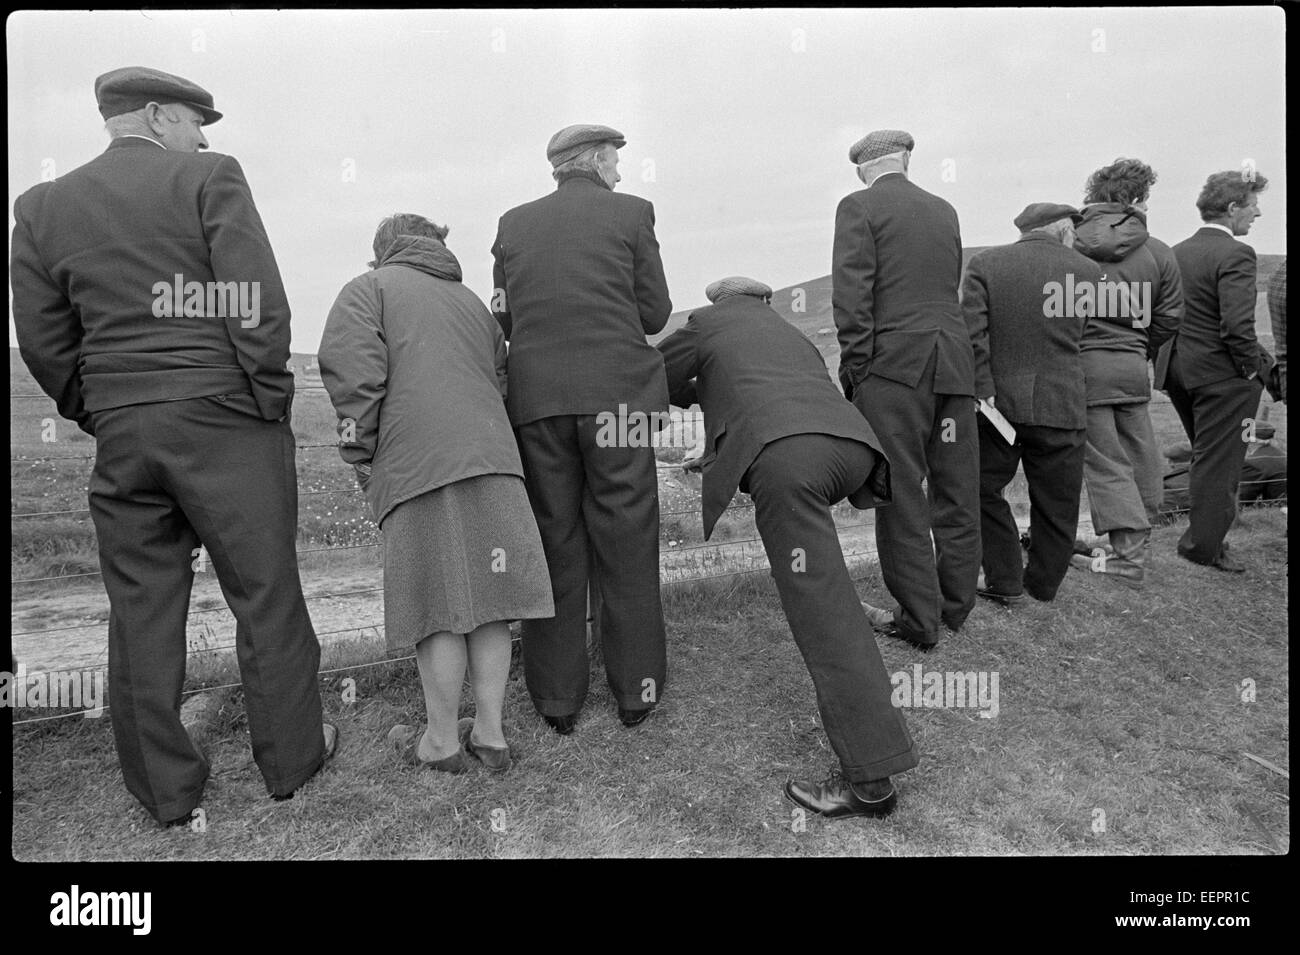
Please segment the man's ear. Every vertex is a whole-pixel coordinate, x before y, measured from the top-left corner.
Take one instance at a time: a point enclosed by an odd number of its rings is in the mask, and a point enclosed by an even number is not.
[[[160,134],[165,127],[164,123],[167,118],[162,112],[163,108],[160,104],[152,101],[146,104],[145,111],[145,118],[147,125],[155,132]]]

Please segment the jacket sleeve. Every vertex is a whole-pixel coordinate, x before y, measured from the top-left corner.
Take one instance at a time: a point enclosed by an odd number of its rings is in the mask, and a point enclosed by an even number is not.
[[[646,201],[639,221],[634,263],[635,292],[642,326],[646,334],[655,334],[661,331],[667,323],[672,308],[658,242],[654,230],[655,218],[652,204]]]
[[[1285,259],[1269,283],[1267,298],[1272,332],[1274,337],[1276,357],[1279,364],[1285,367],[1287,358],[1286,328],[1286,264]]]
[[[508,390],[507,383],[508,351],[504,334],[499,325],[493,325],[494,349],[494,359],[497,382],[499,390],[503,399],[507,396]]]
[[[851,195],[840,201],[836,214],[832,270],[832,310],[841,352],[842,378],[845,369],[859,381],[874,351],[874,327],[873,298],[876,264],[874,241],[870,227]]]
[[[510,340],[512,332],[512,317],[509,311],[506,293],[506,279],[503,247],[501,240],[501,225],[499,220],[497,235],[492,247],[492,253],[494,258],[493,277],[494,284],[490,306],[491,310],[503,333],[505,340]]]
[[[1256,255],[1251,247],[1238,242],[1220,265],[1217,281],[1220,317],[1220,335],[1240,376],[1245,377],[1260,370],[1261,350],[1256,337],[1254,317],[1256,301]]]
[[[79,368],[81,343],[84,332],[78,315],[41,260],[22,210],[21,199],[15,205],[11,260],[12,308],[20,354],[41,390],[53,399],[61,416],[74,422],[86,433],[93,434],[93,422],[84,405]]]
[[[696,345],[697,329],[689,320],[687,325],[671,334],[657,346],[663,357],[668,386],[670,403],[687,409],[699,402],[695,382],[699,369]]]
[[[974,393],[977,398],[987,398],[996,396],[990,365],[988,332],[988,291],[986,278],[982,275],[982,266],[977,256],[971,261],[961,286],[961,305],[963,314],[971,339],[975,370]]]
[[[253,396],[265,420],[280,420],[289,413],[294,391],[294,377],[288,367],[290,355],[290,312],[273,251],[239,163],[232,157],[222,156],[209,175],[200,193],[200,211],[215,282],[251,283],[257,305],[252,316],[244,318],[237,314],[224,319],[239,361],[249,380]]]
[[[340,453],[344,461],[353,465],[369,466],[376,452],[381,411],[386,392],[388,369],[388,352],[382,321],[382,303],[375,283],[362,275],[344,287],[328,314],[318,356],[321,377],[339,420]]]
[[[1181,325],[1184,309],[1181,275],[1175,256],[1168,248],[1153,251],[1159,270],[1158,282],[1155,300],[1152,306],[1152,319],[1148,334],[1147,352],[1150,359],[1154,360],[1161,346],[1177,332]]]

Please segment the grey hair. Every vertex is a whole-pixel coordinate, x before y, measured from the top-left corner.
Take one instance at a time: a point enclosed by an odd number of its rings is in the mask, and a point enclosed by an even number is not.
[[[1066,244],[1066,236],[1074,231],[1074,220],[1067,216],[1025,231],[1021,235],[1026,235],[1036,232],[1042,232],[1051,236],[1064,245]]]
[[[145,115],[147,107],[143,107],[137,110],[121,114],[108,118],[105,122],[105,128],[112,139],[128,135],[144,135],[154,139],[153,132],[149,125]]]
[[[375,258],[368,264],[371,269],[377,268],[394,241],[401,236],[415,236],[432,238],[442,243],[450,232],[449,227],[441,226],[418,214],[404,213],[396,213],[383,219],[376,230],[372,247]]]
[[[603,142],[594,145],[573,158],[562,163],[552,170],[552,177],[558,181],[569,172],[579,171],[598,172],[597,158],[606,147],[613,145],[609,142]]]
[[[882,175],[886,172],[900,171],[906,174],[908,165],[909,150],[904,149],[865,161],[857,166],[857,174],[860,181],[867,183],[871,181],[874,176]]]

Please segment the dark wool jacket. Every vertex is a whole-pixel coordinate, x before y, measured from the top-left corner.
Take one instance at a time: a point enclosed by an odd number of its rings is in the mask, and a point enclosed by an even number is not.
[[[958,297],[962,266],[962,248],[957,214],[950,204],[915,185],[900,174],[888,174],[877,179],[870,188],[847,195],[837,207],[833,251],[832,306],[841,352],[841,379],[848,391],[871,374],[915,388],[932,356],[937,358],[933,392],[985,397],[992,392],[985,331],[965,325]]]
[[[128,405],[250,391],[264,419],[279,420],[290,411],[294,379],[289,369],[290,313],[275,259],[239,163],[226,154],[173,152],[143,137],[120,137],[97,158],[62,177],[30,188],[15,202],[11,265],[13,310],[20,352],[41,389],[56,400],[59,412],[93,434],[91,412]],[[259,312],[254,320],[224,307],[230,299],[202,296],[202,307],[163,316],[156,287],[174,288],[178,274],[184,283],[238,283],[250,305],[255,287]]]
[[[970,327],[987,327],[991,371],[997,408],[1013,424],[1072,429],[1086,428],[1085,384],[1079,346],[1088,317],[1069,308],[1064,315],[1049,318],[1045,304],[1049,282],[1065,287],[1071,275],[1075,284],[1098,281],[1101,271],[1094,262],[1062,245],[1057,239],[1043,232],[1031,232],[1012,244],[986,249],[971,258],[962,288],[962,306]]]
[[[1255,322],[1257,264],[1254,249],[1219,228],[1204,226],[1190,237],[1173,247],[1182,278],[1185,304],[1184,317],[1176,335],[1162,348],[1156,368],[1156,387],[1163,387],[1171,352],[1177,352],[1183,386],[1191,388],[1257,373],[1265,375],[1274,362],[1256,339]]]
[[[495,288],[492,307],[510,345],[508,410],[515,426],[553,415],[616,413],[620,404],[645,413],[667,410],[667,395],[661,356],[645,339],[663,329],[672,310],[655,232],[653,206],[644,199],[614,192],[596,176],[578,175],[564,179],[550,195],[510,210],[501,217],[493,247]]]
[[[857,508],[866,509],[891,501],[889,463],[865,418],[836,388],[815,345],[758,298],[738,294],[693,312],[685,326],[670,335],[657,346],[663,354],[672,404],[686,407],[699,403],[704,416],[706,435],[702,495],[704,529],[706,540],[737,489],[747,490],[743,477],[765,445],[780,438],[800,434],[825,434],[859,441],[875,451],[875,464],[848,499]]]
[[[504,405],[506,350],[501,330],[483,303],[461,284],[461,269],[454,255],[435,239],[401,235],[386,252],[377,268],[350,281],[341,291],[329,313],[318,357],[322,380],[339,418],[340,452],[345,461],[356,466],[376,521],[381,522],[394,507],[419,495],[463,479],[488,474],[522,475],[520,458]]]

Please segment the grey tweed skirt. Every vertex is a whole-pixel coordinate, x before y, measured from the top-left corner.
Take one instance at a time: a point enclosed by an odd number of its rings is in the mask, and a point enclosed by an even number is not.
[[[550,581],[541,541],[522,478],[511,475],[484,475],[455,482],[402,503],[387,515],[382,526],[384,559],[385,637],[389,649],[412,646],[431,634],[442,631],[465,634],[488,622],[553,617],[554,613]]]

